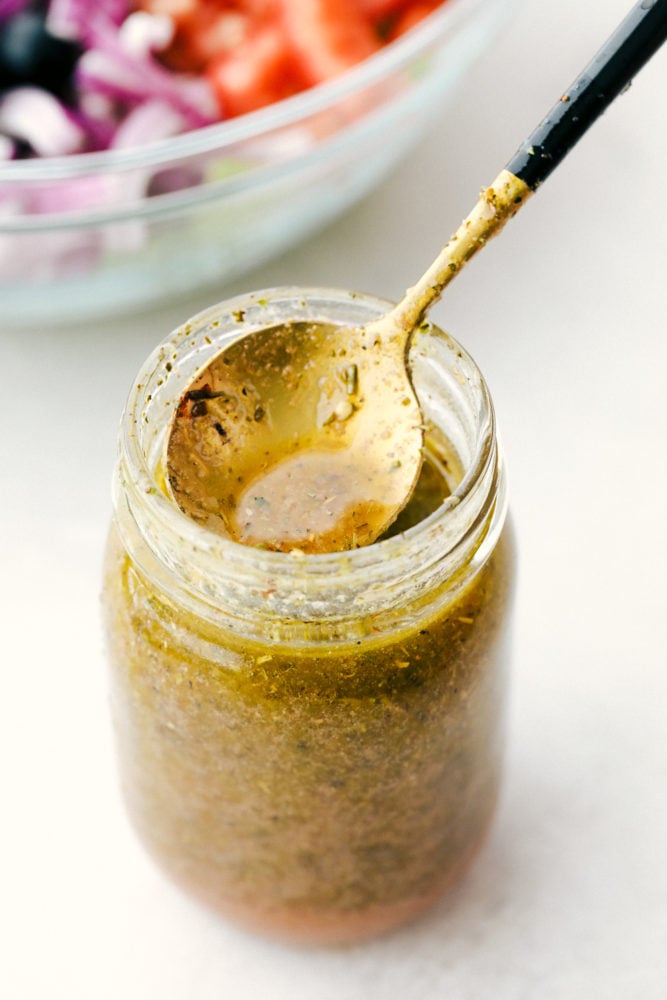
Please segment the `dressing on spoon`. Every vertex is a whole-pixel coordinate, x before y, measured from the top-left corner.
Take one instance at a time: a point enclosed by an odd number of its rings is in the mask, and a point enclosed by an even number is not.
[[[409,376],[407,353],[412,334],[424,321],[428,310],[459,270],[511,218],[667,37],[667,0],[640,0],[601,50],[493,182],[423,276],[392,311],[363,327],[335,327],[319,323],[296,323],[250,332],[215,357],[192,383],[180,402],[165,449],[168,486],[180,509],[206,527],[246,544],[287,551],[333,552],[370,544],[385,532],[411,498],[422,464],[424,433],[419,406]]]

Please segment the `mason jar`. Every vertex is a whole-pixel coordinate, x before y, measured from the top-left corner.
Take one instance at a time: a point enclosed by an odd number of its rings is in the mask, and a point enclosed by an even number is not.
[[[286,288],[245,295],[207,309],[177,330],[151,355],[136,380],[123,415],[114,490],[114,515],[105,566],[104,612],[111,671],[112,708],[122,785],[131,821],[150,854],[176,883],[219,913],[261,932],[301,942],[344,943],[379,934],[414,918],[434,903],[465,870],[482,843],[494,812],[501,769],[513,563],[511,533],[507,526],[505,477],[489,391],[474,361],[456,341],[430,324],[414,335],[410,353],[412,376],[426,427],[426,485],[392,533],[361,549],[322,554],[265,551],[213,534],[182,513],[165,490],[164,448],[173,413],[196,373],[233,340],[254,329],[305,319],[333,324],[364,323],[388,310],[388,302],[345,291]]]

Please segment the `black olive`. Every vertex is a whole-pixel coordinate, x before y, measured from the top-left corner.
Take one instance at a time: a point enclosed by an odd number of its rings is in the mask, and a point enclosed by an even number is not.
[[[44,16],[38,12],[27,10],[18,13],[0,25],[0,90],[22,85],[38,86],[65,100],[72,99],[72,78],[75,65],[83,50],[78,42],[53,35],[47,28]]]

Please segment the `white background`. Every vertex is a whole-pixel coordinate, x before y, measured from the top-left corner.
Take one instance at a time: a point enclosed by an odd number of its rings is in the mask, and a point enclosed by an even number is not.
[[[474,200],[624,14],[630,0],[531,2],[438,118],[433,134],[364,202],[317,237],[242,280],[137,317],[78,329],[2,331],[0,412],[1,804],[1,995],[11,998],[86,1000],[486,1000],[663,1000],[667,993],[667,517],[667,131],[667,49],[657,56],[519,216],[449,289],[433,317],[471,349],[492,387],[509,464],[512,506],[521,546],[511,720],[504,794],[491,838],[467,879],[422,922],[384,940],[344,951],[300,950],[257,940],[218,921],[172,889],[144,855],[127,824],[117,788],[110,734],[98,599],[118,417],[133,376],[149,350],[181,320],[224,295],[282,283],[329,284],[396,298],[425,267]]]

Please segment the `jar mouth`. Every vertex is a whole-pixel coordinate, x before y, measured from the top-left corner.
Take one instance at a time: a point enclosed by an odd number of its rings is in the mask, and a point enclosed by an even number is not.
[[[171,417],[182,395],[194,377],[221,349],[250,331],[294,320],[319,320],[336,324],[365,323],[387,311],[394,304],[384,299],[334,288],[282,287],[241,295],[207,308],[179,327],[152,352],[140,371],[130,393],[120,429],[118,470],[115,478],[114,501],[117,522],[131,557],[161,587],[170,575],[191,602],[213,606],[231,590],[268,591],[267,581],[277,582],[277,591],[264,597],[282,616],[316,614],[337,586],[344,598],[333,604],[355,603],[365,593],[395,577],[405,585],[435,563],[451,560],[496,508],[494,540],[504,519],[504,503],[498,503],[499,460],[493,406],[486,384],[474,360],[454,339],[432,325],[415,335],[410,353],[413,382],[421,406],[431,424],[451,423],[445,430],[464,470],[448,498],[431,514],[405,531],[367,546],[342,552],[310,554],[269,551],[244,545],[210,531],[189,518],[161,488],[158,472]]]

